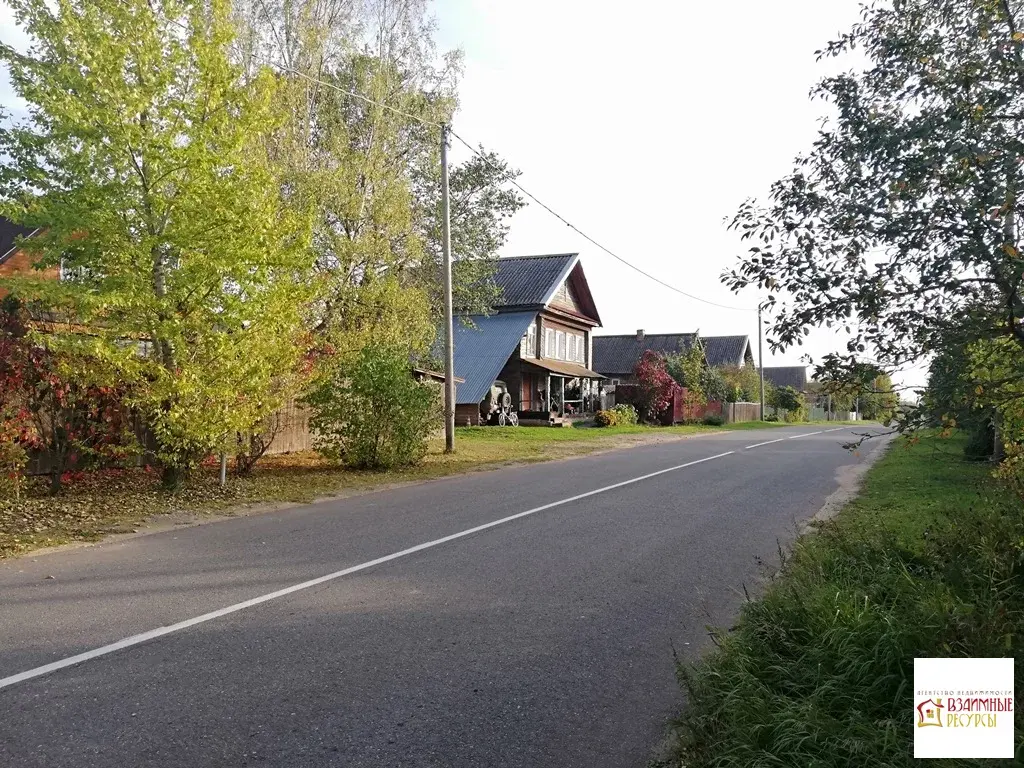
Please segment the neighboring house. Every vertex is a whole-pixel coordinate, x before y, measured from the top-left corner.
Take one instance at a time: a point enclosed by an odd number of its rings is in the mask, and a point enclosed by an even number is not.
[[[17,245],[18,239],[29,237],[35,234],[38,230],[21,226],[3,217],[0,217],[0,278],[10,277],[19,274],[27,274],[32,273],[46,277],[55,279],[59,278],[59,269],[54,267],[41,272],[34,270],[31,257]],[[0,299],[9,292],[0,286]]]
[[[494,279],[502,294],[490,316],[472,315],[456,320],[454,332],[454,371],[465,382],[457,388],[456,424],[480,425],[486,418],[493,387],[500,381],[511,396],[512,404],[521,417],[548,420],[552,413],[559,416],[592,411],[597,400],[597,382],[603,377],[592,369],[591,331],[602,324],[577,253],[499,258]]]
[[[754,366],[754,360],[749,336],[744,335],[736,335],[732,336],[701,336],[700,340],[704,348],[707,364],[711,367],[743,367],[747,365]]]
[[[808,385],[807,370],[805,366],[790,366],[786,367],[764,367],[764,378],[777,388],[791,386],[799,392],[807,393]]]
[[[633,372],[636,365],[646,351],[653,351],[665,355],[688,352],[698,341],[697,333],[655,334],[647,334],[640,328],[635,334],[623,335],[595,336],[593,341],[594,361],[593,367],[612,384],[636,384]]]

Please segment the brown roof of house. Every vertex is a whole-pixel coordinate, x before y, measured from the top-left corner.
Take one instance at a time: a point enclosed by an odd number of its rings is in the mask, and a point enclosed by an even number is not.
[[[569,376],[575,378],[582,378],[599,379],[605,377],[598,373],[583,366],[573,363],[562,361],[543,358],[522,359],[524,362],[562,376]]]

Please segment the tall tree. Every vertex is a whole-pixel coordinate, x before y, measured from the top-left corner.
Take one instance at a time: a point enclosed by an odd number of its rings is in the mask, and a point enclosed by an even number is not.
[[[440,124],[450,121],[457,107],[457,87],[462,55],[455,51],[439,57],[434,41],[434,26],[424,0],[373,0],[365,4],[339,0],[238,0],[240,13],[246,20],[246,40],[253,57],[274,62],[282,70],[282,95],[293,118],[274,148],[291,172],[290,190],[310,200],[318,210],[315,241],[322,277],[322,292],[315,323],[321,331],[326,322],[351,327],[353,319],[339,317],[339,311],[356,312],[362,287],[388,274],[407,288],[424,292],[435,322],[441,309]],[[497,298],[488,281],[497,252],[506,239],[508,218],[523,205],[520,196],[502,187],[516,176],[496,154],[483,152],[451,170],[453,251],[459,264],[455,272],[456,306],[473,312],[488,308]],[[357,316],[354,322],[364,326],[374,318]]]
[[[915,361],[938,348],[942,334],[971,311],[974,337],[1002,337],[1024,350],[1024,271],[1019,230],[1024,182],[1024,17],[1020,0],[895,0],[864,7],[860,23],[819,52],[821,57],[836,57],[856,50],[867,65],[820,81],[814,93],[835,108],[809,153],[797,159],[794,172],[774,185],[766,205],[751,200],[742,206],[731,224],[751,246],[737,268],[722,277],[734,290],[753,285],[770,292],[776,319],[770,333],[774,349],[798,343],[813,325],[844,327],[852,335],[845,351],[827,361],[834,374],[853,373],[868,354],[887,368]]]
[[[60,265],[67,280],[20,282],[18,293],[53,305],[72,306],[81,325],[46,337],[50,345],[76,348],[116,366],[132,386],[131,402],[144,413],[155,439],[169,486],[229,434],[246,430],[273,407],[300,354],[300,312],[310,260],[305,218],[281,201],[281,185],[268,162],[265,141],[275,127],[274,80],[265,70],[243,82],[241,69],[232,62],[233,28],[228,0],[10,0],[16,19],[32,39],[27,54],[0,45],[0,60],[8,67],[15,92],[29,104],[29,118],[0,128],[0,211],[22,224],[44,228],[41,235],[24,243],[43,267]]]

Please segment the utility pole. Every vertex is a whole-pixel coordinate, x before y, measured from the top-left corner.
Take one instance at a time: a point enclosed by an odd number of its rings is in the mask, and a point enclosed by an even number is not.
[[[758,304],[758,358],[760,377],[760,420],[764,421],[766,416],[765,411],[766,404],[765,399],[764,369],[763,348],[763,335],[762,312],[763,302]]]
[[[448,153],[449,126],[445,123],[441,128],[441,147],[443,235],[443,274],[445,301],[445,382],[444,386],[445,436],[445,453],[454,453],[455,399],[453,317],[451,242],[450,223],[450,207]]]

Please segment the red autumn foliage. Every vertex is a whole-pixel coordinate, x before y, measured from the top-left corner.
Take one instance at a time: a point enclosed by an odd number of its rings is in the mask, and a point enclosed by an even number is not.
[[[658,416],[671,402],[673,393],[677,386],[676,382],[667,371],[665,359],[657,353],[647,350],[634,368],[633,374],[637,381],[637,406],[643,420],[650,423],[657,421]]]
[[[35,449],[45,452],[50,460],[51,492],[58,492],[65,474],[97,461],[122,459],[134,445],[127,412],[120,404],[124,394],[119,387],[98,386],[65,379],[60,372],[58,357],[45,347],[34,343],[30,335],[25,310],[15,299],[8,297],[0,304],[0,455],[9,452],[16,454]]]

